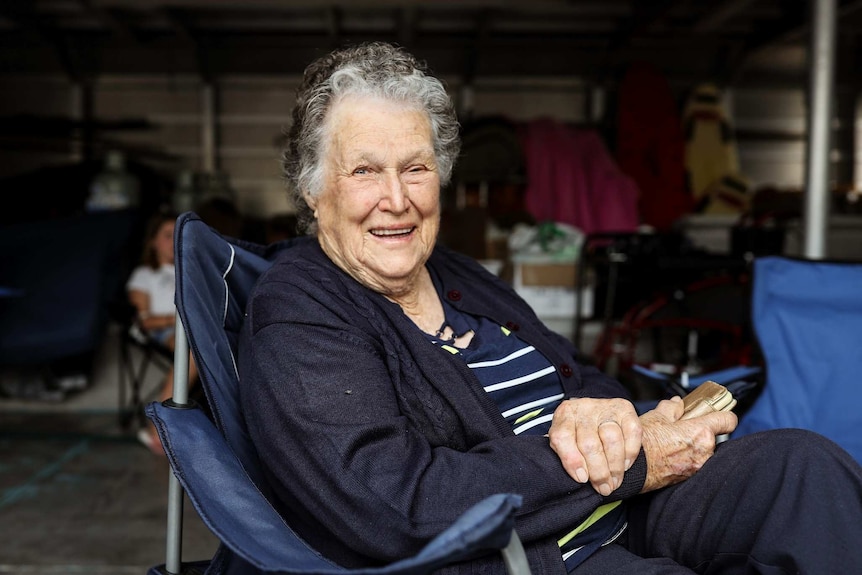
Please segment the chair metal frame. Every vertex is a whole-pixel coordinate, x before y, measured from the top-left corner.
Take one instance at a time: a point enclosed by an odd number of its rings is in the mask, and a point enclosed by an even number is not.
[[[182,571],[182,534],[184,490],[172,470],[169,475],[166,544],[166,569],[170,574],[179,575]],[[189,348],[188,341],[179,313],[176,318],[175,329],[174,368],[174,380],[173,391],[171,400],[176,407],[181,408],[191,407],[188,394],[189,388]]]

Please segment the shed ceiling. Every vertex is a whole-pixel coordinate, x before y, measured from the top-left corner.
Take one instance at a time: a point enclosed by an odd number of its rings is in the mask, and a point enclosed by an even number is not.
[[[426,60],[436,73],[465,80],[503,76],[575,76],[599,83],[611,81],[626,64],[639,59],[653,63],[675,83],[688,85],[707,79],[721,84],[798,83],[805,80],[811,6],[806,0],[658,0],[653,2],[616,0],[368,0],[330,2],[299,0],[5,0],[0,3],[0,74],[63,74],[78,82],[105,75],[194,74],[210,79],[225,75],[298,75],[311,59],[341,44],[381,39],[399,43]],[[839,1],[838,84],[859,85],[862,0],[845,0]]]

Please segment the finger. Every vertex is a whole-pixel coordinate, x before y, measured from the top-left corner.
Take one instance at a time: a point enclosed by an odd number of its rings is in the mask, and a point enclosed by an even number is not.
[[[575,424],[572,418],[558,418],[556,414],[548,434],[550,445],[559,458],[564,469],[574,480],[580,483],[587,483],[589,479],[585,459],[578,448],[576,439]]]
[[[624,466],[624,471],[628,471],[631,466],[639,455],[642,445],[642,438],[643,434],[642,425],[639,417],[635,413],[634,417],[625,418],[620,424],[624,438],[624,451],[625,455]]]
[[[639,454],[642,443],[642,426],[640,418],[633,404],[627,401],[623,401],[619,406],[615,419],[618,423],[621,429],[624,439],[624,457],[623,462],[624,472],[629,469]]]
[[[607,420],[600,423],[598,429],[598,433],[602,443],[605,458],[610,474],[608,488],[606,494],[602,489],[600,483],[597,489],[604,495],[608,495],[621,485],[623,475],[626,469],[626,448],[624,432],[620,424],[613,420]]]
[[[599,434],[599,426],[593,418],[587,418],[580,421],[577,427],[577,442],[578,448],[585,459],[586,469],[590,482],[597,491],[605,496],[610,495],[612,489],[610,470],[601,436]],[[619,433],[618,425],[613,425],[616,429]],[[612,427],[608,423],[606,427]]]
[[[723,412],[716,412],[703,416],[710,428],[716,436],[730,433],[735,430],[738,423],[738,418],[733,412],[729,411]]]
[[[684,401],[682,397],[677,395],[670,398],[669,402],[673,404],[675,411],[675,416],[674,420],[680,419],[684,413],[685,407]]]
[[[661,400],[653,410],[668,418],[672,421],[676,421],[681,418],[684,411],[684,406],[682,398],[675,396],[673,398],[666,400]]]

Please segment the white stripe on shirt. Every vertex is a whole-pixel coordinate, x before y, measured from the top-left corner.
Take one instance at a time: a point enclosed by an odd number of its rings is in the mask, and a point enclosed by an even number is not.
[[[512,387],[538,379],[555,371],[554,366],[550,366],[542,370],[525,376],[524,376],[485,387],[484,390],[488,393],[511,387]]]
[[[535,407],[540,406],[560,400],[564,397],[563,393],[556,395],[540,399],[524,404],[508,410],[502,413],[503,417],[507,418],[522,411],[527,411]]]
[[[468,367],[472,369],[477,368],[492,367],[500,365],[527,354],[535,350],[534,346],[528,346],[498,360],[492,360],[473,363],[469,363]]]
[[[513,428],[514,435],[518,435],[524,431],[541,424],[551,421],[553,417],[553,412],[540,417],[538,417],[527,422],[522,425]]]

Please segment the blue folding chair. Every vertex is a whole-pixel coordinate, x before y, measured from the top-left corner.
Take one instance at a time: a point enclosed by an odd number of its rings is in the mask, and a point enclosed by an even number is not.
[[[862,263],[812,261],[782,257],[767,257],[755,260],[752,302],[752,321],[766,364],[766,384],[762,393],[743,417],[734,435],[738,436],[762,430],[787,427],[808,429],[825,435],[846,449],[858,461],[862,462],[862,306]]]
[[[149,569],[150,575],[193,573],[244,575],[264,573],[306,574],[419,575],[483,553],[500,552],[510,575],[530,574],[524,550],[514,528],[514,514],[522,500],[515,494],[497,494],[476,504],[414,556],[381,567],[347,570],[327,560],[296,535],[270,503],[270,491],[245,426],[238,399],[239,380],[235,362],[237,342],[248,295],[260,274],[269,267],[279,252],[304,239],[288,240],[267,247],[222,237],[191,212],[178,217],[175,234],[177,327],[174,367],[175,377],[173,400],[147,405],[146,414],[155,424],[171,466],[166,563]],[[222,542],[212,560],[183,563],[181,555],[182,513],[184,491],[206,525]],[[188,349],[193,353],[213,419],[188,400]]]

